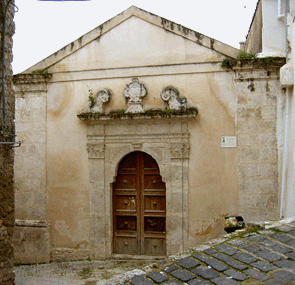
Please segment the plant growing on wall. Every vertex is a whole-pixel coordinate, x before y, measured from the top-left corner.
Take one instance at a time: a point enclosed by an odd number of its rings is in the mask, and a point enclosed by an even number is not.
[[[94,107],[95,103],[95,99],[93,95],[93,91],[88,85],[88,101],[90,109],[92,109]]]
[[[239,53],[237,57],[239,59],[253,59],[257,58],[257,55],[255,54],[250,53],[243,51],[239,52]]]

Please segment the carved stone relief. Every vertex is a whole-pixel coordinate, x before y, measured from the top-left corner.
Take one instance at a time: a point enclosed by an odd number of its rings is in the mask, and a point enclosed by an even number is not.
[[[104,143],[88,143],[87,145],[88,157],[91,158],[104,158],[105,154],[105,147]]]
[[[189,156],[190,146],[188,142],[184,143],[171,143],[170,146],[170,152],[171,158],[188,158]]]
[[[125,111],[128,113],[143,113],[144,111],[142,105],[142,98],[147,95],[147,91],[144,85],[145,84],[139,83],[139,82],[138,78],[133,78],[131,84],[127,85],[124,91],[124,96],[127,98],[128,102],[128,109]]]
[[[96,113],[103,113],[103,105],[109,102],[110,102],[111,98],[111,92],[109,90],[105,89],[99,91],[95,100],[95,104],[94,105],[91,109],[91,112]]]
[[[142,143],[140,142],[133,142],[132,145],[134,151],[138,151],[142,149]]]
[[[168,105],[171,110],[184,110],[186,109],[186,105],[187,99],[185,98],[181,98],[179,97],[179,93],[177,89],[173,87],[169,86],[165,88],[164,89],[161,94],[161,97],[163,101],[168,102]]]
[[[124,154],[124,150],[125,151],[127,147],[126,146],[112,147],[114,146],[110,147],[108,157],[110,161],[110,163],[118,156],[123,152]]]

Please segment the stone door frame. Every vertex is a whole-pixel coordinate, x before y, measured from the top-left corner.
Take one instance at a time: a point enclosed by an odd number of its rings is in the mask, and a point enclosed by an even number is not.
[[[90,250],[92,259],[108,258],[112,256],[112,241],[113,237],[112,220],[112,184],[115,180],[119,163],[129,153],[135,151],[141,151],[146,153],[153,157],[158,164],[163,181],[166,185],[166,220],[167,232],[166,240],[167,256],[182,251],[188,246],[188,204],[189,150],[189,140],[188,123],[180,120],[163,120],[151,123],[150,120],[131,121],[116,121],[116,123],[104,121],[99,121],[91,122],[88,127],[87,146],[89,162],[90,204]]]

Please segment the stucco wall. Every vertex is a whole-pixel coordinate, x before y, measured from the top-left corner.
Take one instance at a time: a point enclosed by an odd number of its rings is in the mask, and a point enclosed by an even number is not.
[[[285,56],[286,44],[285,38],[286,38],[285,18],[279,16],[278,9],[278,0],[260,0],[257,7],[249,32],[247,36],[246,45],[246,51],[250,53],[257,54],[261,57],[276,56],[283,57]]]

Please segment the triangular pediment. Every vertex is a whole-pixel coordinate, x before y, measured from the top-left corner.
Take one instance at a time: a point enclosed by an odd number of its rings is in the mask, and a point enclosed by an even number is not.
[[[25,71],[22,73],[30,73],[37,70],[48,70],[49,72],[60,71],[66,71],[98,69],[132,66],[161,65],[198,62],[212,62],[221,61],[224,57],[235,58],[239,51],[231,46],[227,45],[170,21],[133,6],[101,25],[91,31]]]

